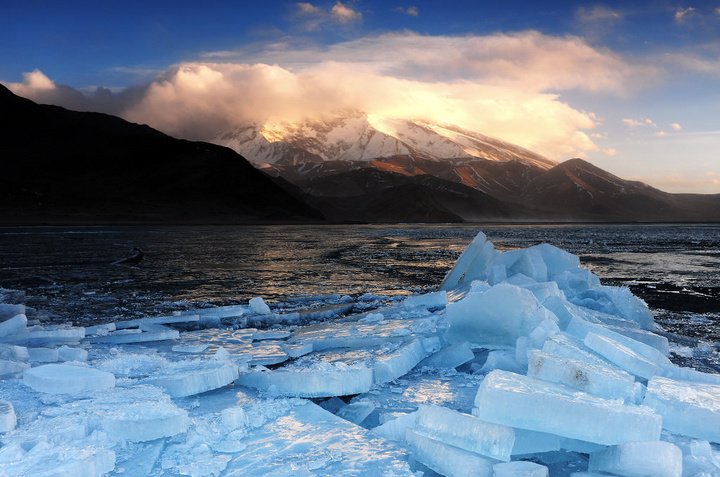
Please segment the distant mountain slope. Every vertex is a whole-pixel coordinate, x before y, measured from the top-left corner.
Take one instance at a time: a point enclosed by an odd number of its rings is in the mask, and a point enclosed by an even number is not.
[[[304,162],[339,161],[359,161],[403,155],[418,159],[476,158],[502,162],[514,160],[548,169],[558,164],[538,154],[507,142],[463,129],[450,123],[386,118],[353,110],[316,118],[309,118],[296,122],[269,120],[262,124],[245,125],[217,135],[210,142],[230,147],[255,164],[293,165],[299,163],[298,151],[306,151]]]
[[[661,191],[641,182],[624,180],[581,159],[573,159],[564,162],[531,180],[525,187],[519,202],[541,213],[550,213],[564,220],[636,221],[651,222],[676,221],[720,221],[720,195],[672,194]]]
[[[530,217],[524,207],[500,201],[489,195],[456,182],[448,181],[429,175],[407,175],[370,168],[357,169],[305,178],[295,183],[307,195],[305,200],[325,214],[328,219],[337,221],[386,222],[461,222],[510,221]]]
[[[503,162],[469,158],[441,160],[418,159],[405,155],[365,161],[334,161],[289,165],[266,165],[263,169],[272,175],[281,177],[296,185],[309,195],[307,200],[330,216],[336,217],[340,208],[351,209],[350,202],[359,210],[366,207],[365,203],[376,200],[373,194],[381,194],[381,188],[390,188],[404,177],[405,183],[412,182],[417,187],[429,187],[428,194],[439,194],[438,190],[471,190],[483,196],[482,206],[469,206],[473,199],[445,207],[463,220],[594,221],[639,221],[643,222],[720,221],[720,195],[669,194],[637,181],[626,181],[581,159],[571,159],[548,170],[515,160]],[[392,177],[377,175],[381,172],[398,176],[391,180],[386,179],[374,185],[368,183],[368,177]],[[403,212],[393,203],[387,203],[385,213],[400,216]],[[473,198],[478,196],[462,192]],[[339,202],[333,204],[331,196]],[[476,213],[469,212],[475,207]]]
[[[321,215],[277,185],[230,149],[207,143],[177,140],[148,127],[130,123],[116,117],[95,113],[80,113],[53,106],[40,105],[14,95],[0,84],[0,143],[2,148],[3,170],[0,176],[0,223],[188,222],[193,223],[321,220]]]
[[[293,183],[302,182],[304,178],[310,178],[370,168],[408,176],[427,175],[451,182],[455,182],[492,196],[502,201],[516,202],[518,198],[532,179],[543,174],[546,170],[535,165],[515,160],[500,161],[471,158],[459,158],[442,160],[436,159],[418,159],[408,155],[400,155],[365,161],[331,161],[285,165],[265,164],[260,168],[272,176],[280,176]]]

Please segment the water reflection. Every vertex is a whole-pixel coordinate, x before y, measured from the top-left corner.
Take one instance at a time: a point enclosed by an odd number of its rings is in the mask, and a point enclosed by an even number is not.
[[[463,249],[481,229],[502,251],[547,242],[581,256],[583,263],[610,284],[675,283],[687,287],[707,287],[720,290],[720,278],[716,272],[720,263],[720,226],[588,226],[564,225],[554,226],[378,225],[372,226],[272,226],[0,228],[0,287],[23,290],[35,298],[29,301],[56,314],[58,319],[85,322],[165,313],[199,304],[237,304],[257,295],[273,301],[296,295],[359,294],[369,293],[395,295],[427,290],[437,285]],[[142,249],[146,257],[137,267],[111,265],[118,260],[131,255],[134,247]]]

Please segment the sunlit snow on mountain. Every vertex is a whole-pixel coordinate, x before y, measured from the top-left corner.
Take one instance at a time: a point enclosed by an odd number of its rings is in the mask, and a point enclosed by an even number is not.
[[[290,122],[279,119],[271,119],[262,124],[249,124],[229,130],[215,136],[210,141],[231,148],[258,165],[266,164],[287,165],[311,162],[334,161],[362,161],[407,154],[417,159],[442,159],[472,157],[504,162],[514,160],[548,169],[554,167],[557,163],[538,154],[501,140],[466,130],[456,125],[442,121],[411,120],[390,118],[367,114],[356,110],[345,110],[330,116],[307,118],[299,122]]]

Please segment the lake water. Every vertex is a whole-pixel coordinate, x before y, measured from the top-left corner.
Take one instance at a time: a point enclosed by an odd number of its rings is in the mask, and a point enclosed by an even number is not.
[[[482,230],[499,250],[522,248],[546,242],[580,256],[582,263],[600,277],[606,285],[627,285],[653,308],[658,322],[671,331],[720,342],[720,224],[704,225],[418,225],[111,227],[0,227],[0,288],[25,291],[28,303],[47,314],[47,319],[85,324],[166,313],[191,307],[246,303],[249,298],[262,295],[269,302],[287,300],[297,296],[338,294],[359,295],[367,293],[391,296],[431,290],[437,286],[467,244]],[[113,265],[115,261],[133,255],[132,247],[139,247],[146,256],[138,266]]]

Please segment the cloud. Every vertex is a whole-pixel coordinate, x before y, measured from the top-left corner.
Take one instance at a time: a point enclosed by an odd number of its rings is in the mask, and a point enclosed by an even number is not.
[[[591,47],[580,37],[547,35],[534,31],[509,34],[450,36],[434,36],[405,32],[366,37],[321,48],[294,47],[286,43],[273,45],[258,54],[250,55],[240,51],[236,58],[239,62],[277,64],[297,70],[327,62],[351,64],[357,68],[395,77],[440,81],[463,80],[528,89],[532,91],[556,91],[573,89],[622,95],[639,85],[644,86],[657,80],[664,72],[639,62],[631,63],[608,50]]]
[[[631,128],[639,127],[644,125],[644,122],[635,120],[633,119],[623,119],[622,122],[626,124]]]
[[[302,21],[301,27],[306,30],[311,31],[320,29],[321,26],[332,24],[351,24],[362,20],[362,13],[355,11],[348,4],[338,1],[329,10],[325,10],[308,2],[297,3],[296,18]]]
[[[592,113],[576,109],[561,99],[561,92],[571,90],[623,96],[634,81],[645,84],[655,71],[628,61],[608,50],[591,47],[576,36],[557,37],[530,31],[511,34],[452,36],[429,36],[406,32],[369,37],[322,47],[297,46],[288,41],[266,45],[260,52],[223,52],[204,61],[185,62],[171,67],[148,85],[108,97],[114,101],[57,86],[40,72],[34,72],[14,88],[29,98],[59,96],[64,88],[76,95],[72,101],[60,98],[53,104],[84,104],[83,110],[93,109],[118,114],[134,122],[145,123],[175,136],[191,139],[206,139],[230,127],[274,117],[292,120],[308,115],[329,114],[338,109],[352,108],[390,117],[420,119],[443,119],[485,134],[501,138],[554,158],[583,156],[592,151],[612,155],[614,151],[601,149],[590,136],[599,121]],[[298,10],[317,16],[316,6],[298,3]]]
[[[659,137],[663,137],[667,136],[667,134],[666,132],[661,130],[655,133],[655,136]]]
[[[632,129],[639,127],[646,127],[657,128],[657,125],[650,119],[634,120],[636,119],[622,119],[622,122],[629,126]]]
[[[384,76],[368,71],[360,71],[347,65],[330,63],[296,73],[275,65],[253,65],[189,63],[181,66],[150,86],[143,101],[124,113],[125,117],[132,121],[148,123],[152,126],[177,136],[204,139],[226,128],[252,121],[261,122],[273,116],[295,121],[309,114],[330,114],[335,110],[352,108],[383,116],[431,120],[440,118],[489,135],[501,138],[552,157],[581,155],[585,151],[601,151],[584,131],[596,126],[591,116],[558,100],[558,95],[528,92],[509,87],[478,84],[469,82],[428,82]]]
[[[297,6],[299,10],[299,13],[303,15],[319,15],[322,11],[317,7],[309,3],[298,3]]]
[[[101,112],[114,115],[120,115],[129,107],[143,99],[145,87],[136,87],[126,88],[119,91],[103,87],[85,88],[81,91],[66,85],[58,85],[39,70],[35,69],[33,72],[23,73],[23,81],[19,83],[4,83],[15,94],[31,99],[41,104],[52,104],[78,111],[90,111]]]
[[[612,22],[620,20],[624,17],[619,12],[612,10],[607,7],[600,5],[590,8],[583,6],[579,7],[576,12],[576,18],[582,23]]]
[[[692,7],[684,8],[680,7],[675,12],[674,17],[676,21],[681,23],[686,21],[695,13],[696,9]]]
[[[680,131],[682,130],[682,126],[678,123],[674,123],[670,124],[671,128],[675,131]]]
[[[658,63],[664,64],[667,70],[676,73],[680,73],[701,74],[715,76],[720,76],[720,57],[705,57],[693,52],[688,51],[680,53],[667,53],[657,59]],[[712,49],[720,48],[720,44],[716,44]]]
[[[362,13],[352,10],[351,8],[339,1],[331,8],[330,14],[334,19],[343,23],[358,21],[362,19]]]
[[[419,16],[419,11],[417,7],[415,6],[409,6],[411,7],[403,8],[405,7],[399,7],[395,10],[403,14],[416,17]]]

